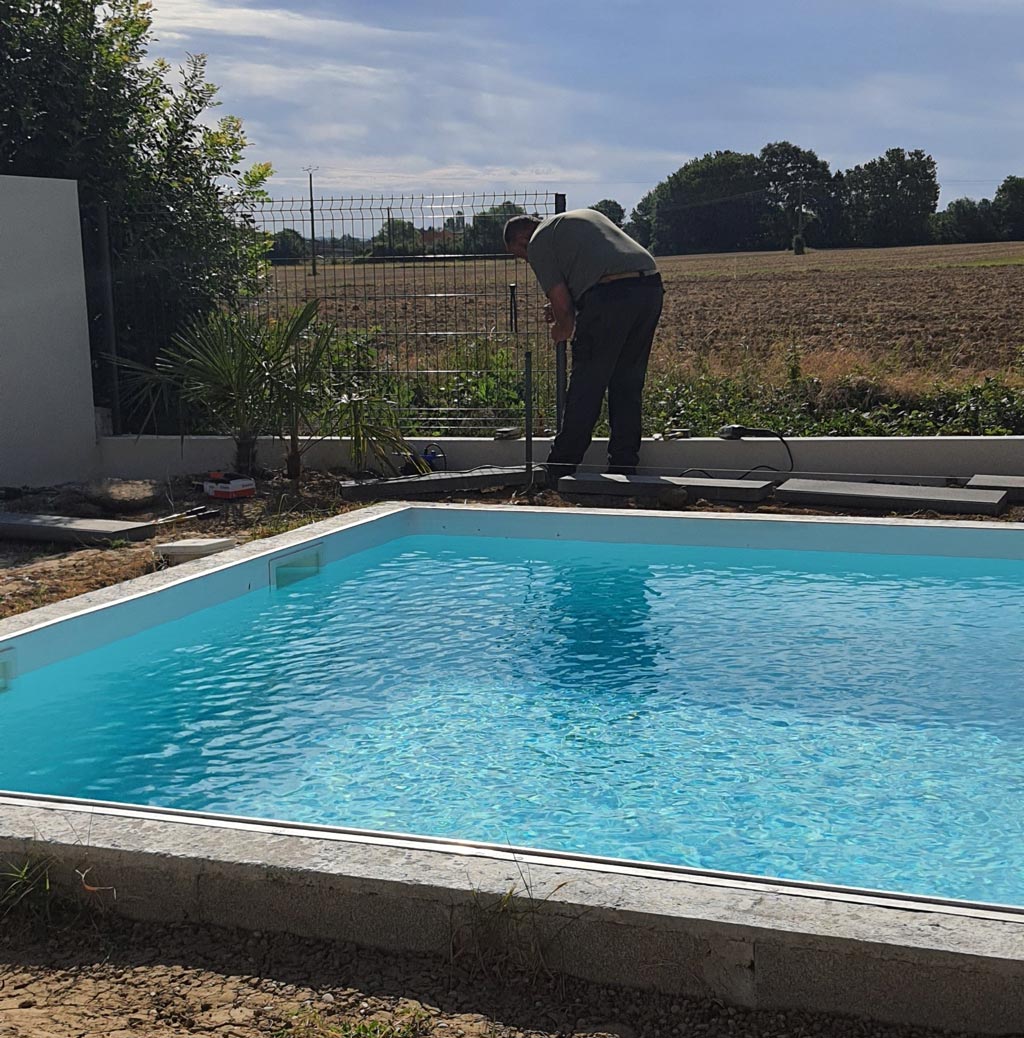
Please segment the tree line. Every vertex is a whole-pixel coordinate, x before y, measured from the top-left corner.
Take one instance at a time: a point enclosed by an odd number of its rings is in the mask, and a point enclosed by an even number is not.
[[[720,150],[689,161],[644,195],[622,226],[638,241],[660,255],[812,247],[818,248],[892,246],[1024,239],[1024,177],[1007,176],[991,200],[956,199],[938,213],[939,188],[936,161],[922,150],[888,149],[882,156],[848,170],[834,172],[812,151],[784,141],[766,144],[758,154]],[[593,206],[613,217],[610,207],[622,214],[622,207],[608,198]]]
[[[935,159],[921,150],[893,148],[869,162],[835,173],[814,152],[784,141],[766,144],[757,155],[720,150],[689,161],[645,194],[628,217],[615,199],[603,199],[591,205],[658,255],[784,249],[899,246],[1024,240],[1024,177],[1007,176],[991,199],[958,198],[938,212],[939,186]],[[472,215],[457,212],[439,227],[417,227],[409,220],[389,217],[372,238],[318,239],[317,249],[338,257],[355,258],[441,254],[491,254],[504,252],[502,230],[506,219],[526,211],[509,200]],[[310,243],[292,228],[275,234],[271,257],[279,261],[300,260],[310,254]]]
[[[350,235],[317,237],[312,241],[295,228],[285,228],[273,234],[268,258],[279,263],[298,262],[309,257],[314,250],[325,259],[370,259],[380,257],[439,255],[491,255],[504,253],[503,229],[509,217],[527,213],[523,207],[507,200],[467,216],[461,209],[445,219],[440,227],[432,226],[418,227],[410,220],[400,217],[389,216],[383,220],[380,228],[372,237],[360,238]]]

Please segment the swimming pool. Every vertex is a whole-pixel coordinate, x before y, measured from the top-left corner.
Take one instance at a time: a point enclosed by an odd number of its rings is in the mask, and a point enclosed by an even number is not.
[[[1020,627],[1024,586],[1022,530],[997,525],[473,509],[421,507],[390,509],[276,552],[249,545],[249,558],[52,623],[38,624],[0,643],[7,688],[0,701],[5,747],[0,787],[23,792],[433,836],[943,898],[1024,906],[1024,881],[1016,875],[1024,844]]]

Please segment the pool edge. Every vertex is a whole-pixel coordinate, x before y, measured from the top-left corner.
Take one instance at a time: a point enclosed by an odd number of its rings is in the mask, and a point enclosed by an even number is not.
[[[1018,1030],[1024,1015],[1024,920],[995,912],[938,910],[892,898],[838,899],[773,884],[709,883],[681,877],[624,873],[532,855],[433,845],[428,841],[355,840],[339,833],[290,833],[282,826],[161,817],[160,813],[0,797],[0,855],[50,860],[53,886],[87,900],[97,900],[130,918],[158,923],[185,922],[342,940],[387,951],[450,956],[454,946],[478,955],[498,941],[505,961],[523,961],[590,981],[704,998],[755,1009],[799,1009],[864,1016],[884,1022],[998,1034]]]

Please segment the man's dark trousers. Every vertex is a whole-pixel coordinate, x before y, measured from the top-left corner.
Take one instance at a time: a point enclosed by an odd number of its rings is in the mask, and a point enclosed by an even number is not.
[[[611,434],[609,442],[609,471],[632,473],[638,464],[641,436],[642,394],[653,338],[662,309],[663,289],[660,275],[618,280],[594,286],[577,301],[577,317],[572,349],[572,366],[561,430],[554,439],[547,463],[549,483],[553,485],[561,475],[572,474],[589,447],[606,390]]]

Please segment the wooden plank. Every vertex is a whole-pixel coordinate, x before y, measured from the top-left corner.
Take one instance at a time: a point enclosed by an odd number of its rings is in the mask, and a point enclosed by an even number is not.
[[[676,491],[684,490],[689,500],[756,502],[768,499],[774,485],[769,481],[753,480],[704,478],[685,476],[678,477],[597,473],[578,473],[560,478],[558,485],[559,493],[582,495],[609,495],[658,498]]]
[[[104,543],[114,540],[142,540],[152,535],[157,525],[151,521],[143,523],[26,513],[2,512],[0,516],[0,538],[19,540],[35,540],[87,544]]]
[[[1015,503],[1024,501],[1024,476],[1008,476],[979,474],[972,477],[967,484],[967,488],[1006,490],[1008,502]]]
[[[402,500],[427,495],[453,493],[510,486],[523,486],[528,484],[530,475],[524,466],[511,467],[484,466],[466,471],[436,472],[428,474],[365,482],[348,482],[341,485],[342,500],[351,501]],[[543,484],[544,472],[536,467],[533,474],[534,483]]]
[[[957,488],[941,488],[906,485],[790,479],[775,488],[776,500],[797,504],[849,507],[891,510],[918,510],[923,509],[952,514],[975,514],[998,515],[1004,511],[1007,503],[1007,491]]]

